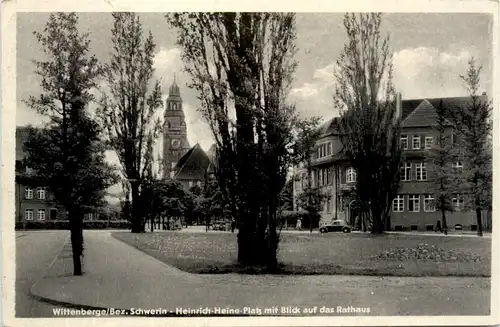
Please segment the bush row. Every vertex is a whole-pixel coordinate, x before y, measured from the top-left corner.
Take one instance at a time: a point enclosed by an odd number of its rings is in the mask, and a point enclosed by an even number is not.
[[[15,226],[16,230],[29,229],[42,229],[65,230],[69,230],[69,220],[48,220],[46,221],[33,221],[17,222]],[[83,229],[130,229],[130,222],[125,220],[105,221],[101,221],[98,220],[94,221],[83,221]]]

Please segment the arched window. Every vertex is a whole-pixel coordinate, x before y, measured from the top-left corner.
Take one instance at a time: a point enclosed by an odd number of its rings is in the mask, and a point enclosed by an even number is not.
[[[177,104],[176,103],[172,103],[172,110],[177,110]]]
[[[348,183],[352,183],[356,182],[356,172],[354,168],[353,167],[349,167],[347,170],[346,175],[346,182]]]

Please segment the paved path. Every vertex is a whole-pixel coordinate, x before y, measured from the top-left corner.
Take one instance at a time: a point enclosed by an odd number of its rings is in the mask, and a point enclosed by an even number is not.
[[[52,317],[52,310],[55,306],[34,299],[30,294],[30,289],[33,283],[43,276],[47,268],[60,252],[63,245],[69,234],[69,231],[34,231],[32,232],[16,232],[16,259],[15,308],[16,316],[21,317]]]
[[[276,306],[321,307],[336,308],[340,306],[369,307],[372,315],[478,315],[489,314],[490,292],[490,278],[390,278],[359,276],[304,276],[238,275],[234,274],[218,275],[202,275],[190,274],[169,266],[118,240],[105,231],[85,231],[86,256],[85,261],[85,276],[71,277],[70,248],[65,249],[44,278],[30,289],[34,295],[54,300],[95,307],[128,309],[133,308],[161,308],[175,312],[176,308],[193,309],[201,307],[238,308],[250,307],[263,309]]]

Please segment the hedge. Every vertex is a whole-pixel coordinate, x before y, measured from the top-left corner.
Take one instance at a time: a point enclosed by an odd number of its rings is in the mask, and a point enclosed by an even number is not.
[[[17,222],[15,226],[15,230],[34,229],[59,230],[69,230],[69,220],[48,220],[46,221],[33,221]],[[131,226],[130,222],[125,220],[121,220],[103,221],[98,220],[94,221],[83,221],[83,229],[129,229]]]

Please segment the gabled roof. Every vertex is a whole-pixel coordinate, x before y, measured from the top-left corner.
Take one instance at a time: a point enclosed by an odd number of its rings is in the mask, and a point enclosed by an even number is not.
[[[436,107],[431,104],[429,100],[424,100],[402,121],[402,127],[424,127],[433,126],[437,122],[438,118],[438,114],[436,110]],[[448,120],[445,121],[446,125],[453,126],[453,124]]]
[[[446,116],[450,127],[453,126],[453,117],[452,113],[456,111],[467,107],[470,100],[469,95],[464,97],[457,97],[437,98],[406,100],[402,101],[403,113],[402,117],[403,121],[403,127],[424,127],[431,126],[436,122],[437,114],[436,110],[441,104],[446,110]],[[487,101],[487,95],[485,93],[479,97],[480,101]]]
[[[452,127],[452,112],[466,107],[471,99],[468,95],[464,97],[427,98],[403,100],[401,104],[401,118],[403,122],[403,127],[430,127],[435,123],[437,116],[436,108],[438,108],[441,102],[446,109],[448,122]],[[322,132],[321,138],[334,134],[338,134],[339,128],[340,117],[334,117],[329,120],[320,127]],[[487,95],[485,93],[479,97],[481,101],[487,101]]]
[[[182,180],[203,180],[209,164],[210,160],[205,152],[198,143],[187,152],[178,162],[176,166],[175,171],[174,178]]]
[[[333,117],[325,123],[324,124],[320,126],[321,133],[321,137],[323,137],[334,134],[337,134],[339,131],[340,117]]]

